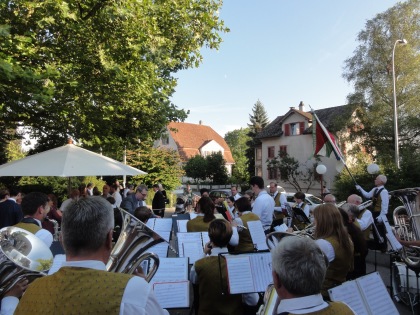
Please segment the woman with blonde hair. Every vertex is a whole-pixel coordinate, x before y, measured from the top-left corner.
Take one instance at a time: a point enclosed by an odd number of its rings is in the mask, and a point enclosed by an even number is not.
[[[329,263],[322,289],[322,295],[328,298],[328,294],[327,290],[340,284],[346,281],[346,276],[349,271],[353,270],[353,258],[352,260],[354,249],[353,244],[345,227],[342,220],[342,217],[337,207],[333,204],[323,204],[318,206],[314,210],[314,220],[315,228],[314,237],[317,243],[328,259]]]

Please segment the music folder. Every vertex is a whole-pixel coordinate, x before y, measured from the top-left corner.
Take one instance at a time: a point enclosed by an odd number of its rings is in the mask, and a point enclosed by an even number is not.
[[[272,270],[271,253],[267,251],[268,252],[261,252],[241,254],[234,255],[228,254],[219,254],[219,267],[220,265],[220,259],[225,259],[226,261],[229,294],[264,292],[270,283],[272,283]]]
[[[303,223],[305,223],[310,224],[311,222],[304,212],[301,208],[292,208],[293,210],[294,217],[299,221]]]
[[[341,285],[328,290],[331,301],[339,301],[344,302],[350,306],[358,315],[372,315],[376,314],[387,315],[399,314],[378,272],[375,272],[350,281],[345,282]]]

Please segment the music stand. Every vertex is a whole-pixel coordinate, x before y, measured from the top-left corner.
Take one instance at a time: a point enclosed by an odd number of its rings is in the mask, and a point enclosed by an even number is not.
[[[299,222],[307,224],[311,224],[311,222],[304,212],[301,208],[292,208],[293,212],[293,218],[296,218]]]

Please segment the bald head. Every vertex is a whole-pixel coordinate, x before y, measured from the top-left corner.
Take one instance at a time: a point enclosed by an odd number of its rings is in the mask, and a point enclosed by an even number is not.
[[[335,204],[336,203],[336,199],[334,195],[330,194],[326,194],[328,195],[325,195],[324,199],[324,203],[331,203]]]
[[[387,177],[386,176],[381,174],[382,175],[378,175],[375,180],[375,184],[376,186],[380,186],[385,185],[387,181]]]
[[[350,195],[347,199],[347,203],[352,204],[359,206],[362,202],[362,198],[360,196],[356,194],[354,194]]]

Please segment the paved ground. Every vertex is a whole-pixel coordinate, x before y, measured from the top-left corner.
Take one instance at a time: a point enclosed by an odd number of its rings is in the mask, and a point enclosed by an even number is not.
[[[381,277],[389,291],[390,291],[391,281],[391,276],[390,255],[381,253],[377,251],[369,251],[367,259],[367,272],[370,273],[376,271],[378,271]],[[416,305],[412,311],[411,307],[401,302],[397,302],[394,298],[393,300],[400,315],[418,314],[420,315],[420,312],[417,312],[417,307]],[[169,309],[170,315],[190,315],[190,310],[186,309]],[[174,212],[174,208],[170,208],[165,211],[165,217],[170,218]],[[411,289],[414,293],[416,290],[416,286],[415,281],[409,280]],[[394,281],[396,281],[399,277],[394,276]],[[401,276],[402,280],[406,277]],[[401,270],[405,270],[402,267]],[[173,239],[173,244],[175,244]],[[401,290],[399,291],[396,292],[401,292]]]

